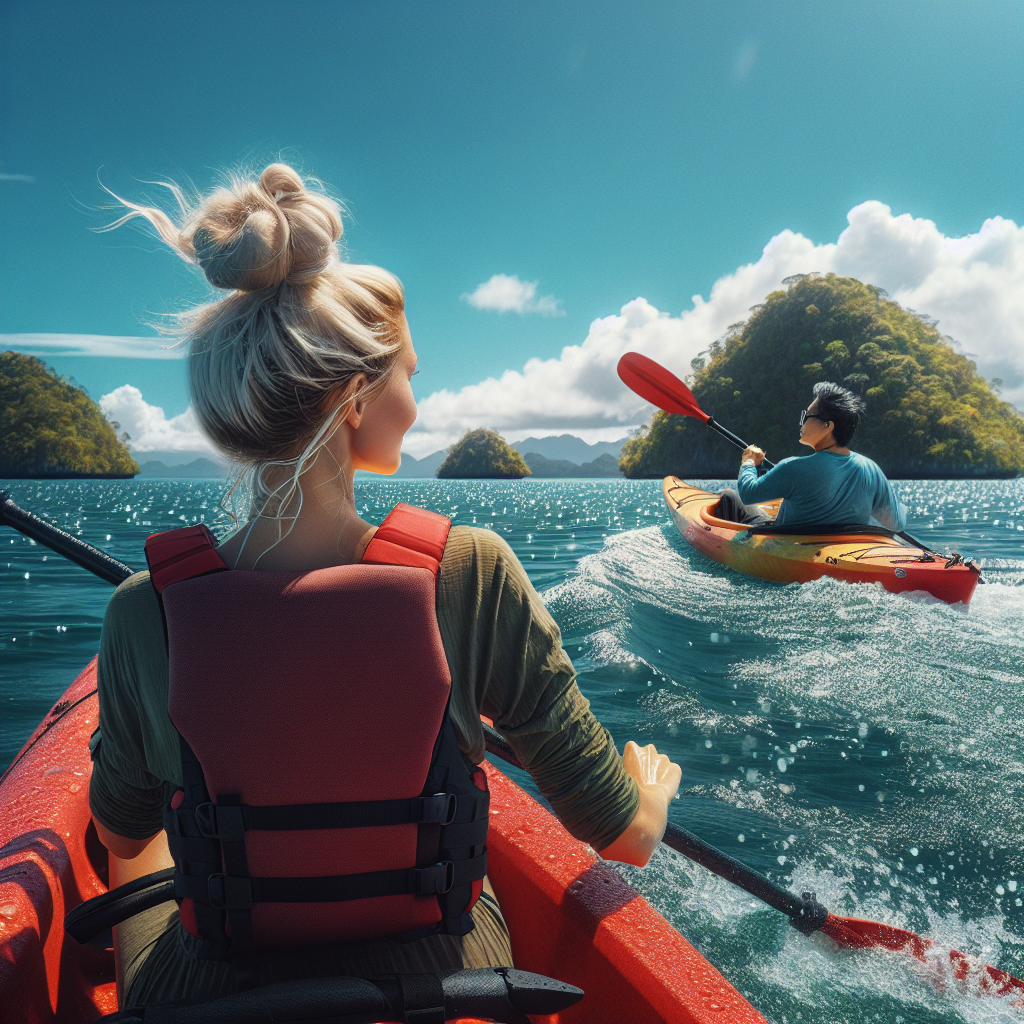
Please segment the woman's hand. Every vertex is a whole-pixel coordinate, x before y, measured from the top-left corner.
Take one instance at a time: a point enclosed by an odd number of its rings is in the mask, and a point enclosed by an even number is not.
[[[681,768],[666,755],[660,754],[652,743],[642,747],[633,741],[628,741],[623,752],[623,763],[625,771],[637,782],[638,786],[657,786],[664,795],[666,810],[669,803],[677,793],[681,778]]]
[[[642,747],[630,740],[623,750],[623,768],[637,782],[640,798],[640,805],[630,824],[612,844],[599,852],[603,858],[644,866],[660,842],[666,828],[668,806],[677,793],[681,778],[681,768],[665,755],[659,753],[653,744]]]
[[[755,466],[760,465],[765,456],[765,452],[756,445],[748,445],[742,453],[741,464],[752,460]]]

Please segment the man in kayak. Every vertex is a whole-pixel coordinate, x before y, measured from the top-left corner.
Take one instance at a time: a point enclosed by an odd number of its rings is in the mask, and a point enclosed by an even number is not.
[[[774,524],[781,527],[812,526],[878,525],[898,533],[906,526],[906,511],[883,472],[874,461],[847,448],[864,411],[864,402],[850,391],[830,382],[820,382],[813,387],[814,400],[800,415],[800,443],[814,449],[814,455],[784,459],[760,478],[757,468],[766,456],[762,449],[752,444],[744,450],[736,489],[723,491],[716,514],[727,520],[758,526],[773,522],[757,505],[766,501],[783,500]]]

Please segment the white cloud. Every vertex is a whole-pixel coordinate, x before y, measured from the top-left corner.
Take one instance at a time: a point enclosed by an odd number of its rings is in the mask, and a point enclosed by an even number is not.
[[[753,68],[759,48],[759,42],[753,39],[749,39],[744,41],[735,53],[732,63],[732,79],[735,86],[741,85],[749,76]]]
[[[853,276],[886,289],[895,301],[939,319],[938,330],[955,338],[985,377],[1003,379],[1003,397],[1024,410],[1024,229],[1000,217],[987,220],[976,234],[947,239],[931,221],[892,215],[889,207],[872,200],[850,210],[848,227],[835,243],[817,244],[787,229],[769,241],[758,260],[716,280],[708,299],[693,295],[693,306],[677,317],[657,310],[641,296],[625,304],[618,315],[595,320],[582,344],[565,347],[558,359],[531,359],[521,368],[455,391],[442,390],[424,398],[404,448],[418,457],[450,444],[466,430],[485,425],[519,438],[531,433],[606,431],[613,437],[648,418],[653,410],[624,387],[615,374],[616,361],[624,351],[641,351],[682,376],[690,372],[690,360],[726,331],[730,324],[748,318],[749,310],[791,274],[818,271]]]
[[[76,356],[89,356],[164,359],[180,359],[186,354],[184,346],[174,346],[163,338],[119,336],[106,336],[81,334],[22,333],[18,334],[0,334],[0,347],[33,354]]]
[[[516,275],[495,274],[487,281],[479,285],[472,293],[464,294],[461,298],[477,309],[497,311],[501,313],[514,312],[522,314],[532,312],[547,316],[563,316],[565,311],[560,308],[560,301],[555,299],[552,295],[537,297],[536,293],[539,281],[521,281]]]
[[[124,385],[101,397],[98,404],[103,414],[108,420],[117,422],[131,437],[130,445],[132,452],[138,454],[150,451],[180,451],[218,454],[197,423],[191,406],[183,413],[168,420],[162,408],[146,403],[139,389],[131,385]]]

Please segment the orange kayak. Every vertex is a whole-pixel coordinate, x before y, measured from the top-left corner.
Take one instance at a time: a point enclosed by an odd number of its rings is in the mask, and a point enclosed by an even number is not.
[[[586,990],[584,1000],[557,1015],[531,1018],[538,1022],[714,1024],[764,1024],[764,1019],[710,964],[608,865],[564,830],[557,820],[507,777],[485,762],[491,789],[491,829],[488,837],[489,873],[510,929],[516,967],[568,981]],[[87,745],[98,719],[95,658],[40,724],[0,782],[0,1019],[3,1023],[88,1022],[117,1009],[112,951],[101,944],[80,945],[63,931],[64,916],[83,901],[106,892],[107,855],[93,828],[87,800],[91,766]]]
[[[776,533],[751,530],[748,526],[718,518],[713,512],[720,495],[693,486],[671,475],[663,480],[663,495],[674,524],[692,546],[715,561],[746,574],[781,583],[804,583],[826,576],[852,583],[878,583],[891,592],[925,592],[947,603],[969,604],[980,577],[977,567],[956,555],[942,556],[910,544],[882,530],[865,529],[864,533]],[[777,512],[777,503],[761,506],[769,515]]]

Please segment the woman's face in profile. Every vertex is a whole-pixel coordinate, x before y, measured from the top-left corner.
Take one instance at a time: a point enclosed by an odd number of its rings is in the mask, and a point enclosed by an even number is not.
[[[400,466],[402,440],[416,419],[417,408],[411,385],[411,377],[416,370],[417,356],[413,346],[407,321],[403,315],[401,330],[401,348],[386,386],[364,408],[359,426],[351,432],[351,450],[354,468],[382,474],[393,474]]]

